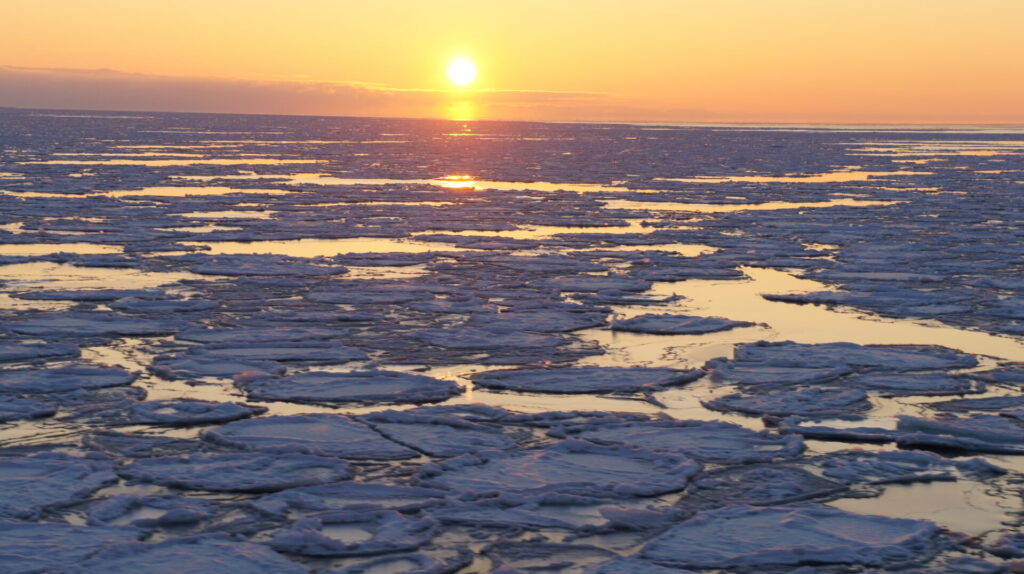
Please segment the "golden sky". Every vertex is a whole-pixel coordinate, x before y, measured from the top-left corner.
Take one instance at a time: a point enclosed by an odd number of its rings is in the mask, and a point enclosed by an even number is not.
[[[0,0],[0,106],[446,117],[563,120],[837,122],[1024,122],[1024,0],[218,0]],[[444,74],[447,63],[460,54],[475,60],[480,75],[468,89],[455,89]]]

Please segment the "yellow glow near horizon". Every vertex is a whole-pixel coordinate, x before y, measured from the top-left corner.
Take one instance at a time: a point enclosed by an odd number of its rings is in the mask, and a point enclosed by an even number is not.
[[[0,106],[105,109],[543,120],[829,122],[1024,122],[1024,80],[1019,59],[1024,50],[1024,0],[645,0],[518,0],[512,2],[385,0],[370,2],[327,0],[177,0],[170,2],[127,0],[2,0],[0,27]],[[475,59],[480,75],[462,87],[444,72],[455,55]]]
[[[476,79],[477,71],[475,63],[467,57],[459,57],[452,60],[449,64],[447,70],[447,74],[450,81],[457,86],[464,87],[469,85]]]

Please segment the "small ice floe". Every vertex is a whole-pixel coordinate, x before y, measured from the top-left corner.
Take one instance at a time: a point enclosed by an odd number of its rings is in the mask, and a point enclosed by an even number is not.
[[[891,429],[867,426],[831,426],[827,424],[814,424],[821,421],[814,418],[807,418],[793,415],[777,421],[777,427],[780,433],[787,434],[797,434],[807,438],[813,439],[860,442],[875,442],[882,443],[895,441],[896,431]],[[857,416],[844,417],[844,420],[855,421],[866,420],[862,416]]]
[[[148,368],[151,372],[165,379],[200,379],[208,377],[219,378],[229,378],[245,374],[255,376],[275,376],[284,374],[286,368],[275,361],[259,360],[236,360],[202,356],[194,357],[183,355],[163,355],[155,358]]]
[[[1003,535],[993,544],[985,547],[985,550],[994,555],[1004,558],[1024,558],[1024,533],[1018,532],[1010,532]]]
[[[575,275],[562,277],[546,278],[530,284],[530,286],[554,289],[563,292],[589,292],[593,293],[610,290],[639,292],[649,290],[652,285],[650,281],[623,276],[611,275]]]
[[[569,500],[546,501],[543,497],[526,498],[505,495],[471,502],[451,502],[428,510],[429,516],[444,525],[453,524],[475,528],[504,528],[534,530],[541,529],[553,529],[575,531],[598,522],[602,522],[599,512],[600,501],[585,503],[586,499],[579,497],[579,504],[574,504]],[[582,507],[592,512],[589,516],[576,507]]]
[[[127,297],[111,302],[108,306],[112,309],[127,313],[138,314],[187,313],[191,313],[211,310],[219,306],[219,302],[199,299],[180,299],[150,300],[133,297]]]
[[[650,496],[681,490],[701,466],[682,455],[624,447],[602,446],[582,441],[567,440],[540,448],[509,451],[488,451],[465,455],[422,467],[416,478],[418,485],[476,495],[500,492],[565,492],[591,495]]]
[[[435,533],[437,522],[428,518],[408,516],[392,510],[363,510],[359,511],[330,511],[297,520],[289,526],[273,534],[269,544],[275,549],[289,553],[314,556],[350,556],[371,555],[415,549],[429,541]]]
[[[503,431],[502,427],[471,422],[457,417],[411,413],[404,411],[387,411],[361,416],[360,420],[368,424],[386,437],[431,456],[447,457],[484,450],[502,450],[517,447],[516,435],[509,431]],[[527,438],[524,433],[519,433],[522,439]]]
[[[2,328],[19,334],[35,336],[46,339],[55,338],[72,338],[139,336],[161,336],[174,334],[186,326],[184,322],[168,320],[153,320],[119,315],[107,312],[99,313],[66,312],[31,315],[4,324]]]
[[[429,301],[435,296],[427,287],[416,284],[382,281],[352,281],[341,286],[318,289],[309,293],[306,297],[309,301],[324,303],[353,305],[390,305],[405,304],[418,301]]]
[[[782,436],[764,431],[755,431],[730,423],[714,421],[653,421],[614,423],[596,422],[554,429],[549,433],[555,436],[573,436],[600,444],[625,446],[680,453],[700,461],[721,464],[741,464],[795,458],[805,450],[803,440],[796,436]]]
[[[213,501],[171,495],[157,496],[118,495],[98,502],[90,506],[87,515],[88,525],[121,526],[128,525],[141,528],[174,527],[192,525],[211,517],[217,504]]]
[[[578,393],[624,393],[651,392],[694,381],[704,375],[703,370],[680,370],[660,368],[625,367],[577,367],[573,368],[534,368],[501,370],[479,373],[471,377],[475,385],[485,388],[526,392],[571,394]]]
[[[54,415],[57,410],[55,405],[32,400],[11,398],[0,395],[0,423],[20,420],[47,417]]]
[[[395,371],[369,370],[346,372],[306,372],[279,379],[259,378],[241,384],[249,397],[259,400],[269,400],[320,403],[363,403],[367,404],[398,403],[422,403],[443,401],[462,392],[461,387],[453,382],[415,374]]]
[[[338,483],[290,489],[266,495],[248,503],[260,511],[275,517],[292,517],[334,510],[389,509],[405,513],[440,504],[448,492],[429,488],[356,482],[340,482]]]
[[[648,293],[639,293],[630,291],[612,290],[601,290],[594,293],[586,293],[577,295],[575,298],[580,301],[585,303],[599,305],[662,305],[682,300],[685,298],[677,295],[660,295]]]
[[[736,328],[753,326],[754,323],[743,321],[735,321],[723,318],[665,314],[645,314],[631,318],[613,321],[611,327],[612,331],[622,331],[639,333],[672,335],[693,334],[704,334],[728,330]]]
[[[373,321],[379,320],[381,318],[378,314],[356,311],[338,311],[312,308],[308,309],[304,308],[290,309],[286,307],[276,307],[272,309],[259,311],[251,316],[248,323],[254,325],[276,325],[313,323],[323,325],[335,323],[353,323]]]
[[[477,313],[472,315],[465,325],[472,327],[508,329],[512,331],[526,331],[544,333],[565,333],[604,325],[606,321],[604,313],[597,313],[571,312],[556,310],[537,310],[533,311],[517,311],[498,313]]]
[[[9,574],[34,574],[46,572],[65,572],[67,567],[74,567],[99,551],[111,545],[135,541],[143,537],[144,531],[133,528],[93,527],[73,526],[68,524],[7,522],[0,521],[0,555],[5,572]],[[142,568],[148,572],[151,568]]]
[[[208,535],[173,539],[157,543],[143,543],[121,544],[110,547],[84,561],[60,572],[71,574],[135,574],[143,572],[150,574],[179,574],[195,572],[208,572],[213,565],[219,572],[235,572],[249,574],[306,574],[310,571],[304,566],[290,560],[264,545],[234,541],[225,535]]]
[[[703,405],[709,409],[727,412],[736,412],[753,415],[782,416],[796,415],[815,416],[841,416],[869,410],[871,406],[865,391],[858,389],[831,389],[812,388],[800,390],[784,390],[751,395],[737,393],[707,401],[702,401]]]
[[[848,365],[858,370],[903,371],[935,370],[971,368],[977,365],[977,358],[973,355],[958,352],[944,347],[917,345],[859,345],[852,343],[801,344],[788,342],[761,342],[738,346],[735,351],[736,361],[756,362],[771,366],[806,368],[834,367],[838,365]]]
[[[86,366],[70,366],[48,369],[28,369],[12,370],[0,372],[0,392],[31,394],[53,393],[89,389],[97,389],[131,384],[137,378],[135,374],[119,368],[105,368]]]
[[[542,542],[538,541],[499,541],[486,548],[485,554],[494,564],[493,574],[519,574],[525,572],[543,571],[556,564],[565,572],[579,572],[588,566],[604,563],[616,557],[615,552],[592,545]]]
[[[639,557],[669,566],[702,568],[765,567],[776,565],[825,564],[855,564],[878,567],[890,564],[927,561],[937,553],[938,527],[932,522],[851,513],[819,505],[803,504],[791,506],[761,508],[741,505],[701,512],[647,543]]]
[[[3,479],[0,483],[0,517],[27,520],[37,519],[44,510],[65,506],[82,501],[92,492],[116,482],[117,478],[109,462],[76,457],[55,453],[48,453],[34,456],[10,456],[2,458]]]
[[[1005,474],[1004,470],[981,459],[951,460],[924,451],[889,451],[877,452],[855,451],[843,451],[822,456],[809,461],[821,469],[823,475],[849,485],[866,484],[900,484],[941,480],[949,481],[961,478],[982,479]]]
[[[981,414],[969,417],[921,418],[906,416],[900,416],[897,423],[897,442],[902,446],[933,448],[950,448],[970,451],[1015,454],[1024,454],[1024,421],[1008,417]]]
[[[375,558],[336,570],[333,574],[375,574],[379,573],[398,574],[445,574],[456,572],[471,563],[472,557],[467,551],[454,556],[451,560],[442,560],[436,557],[420,553],[399,553]]]
[[[589,566],[585,571],[584,569],[585,574],[692,574],[693,571],[676,568],[667,568],[642,559],[629,557],[626,558],[620,557]]]
[[[929,396],[958,395],[983,392],[987,389],[984,384],[974,383],[971,379],[947,375],[943,373],[887,373],[847,377],[838,382],[844,387],[851,387],[877,392],[882,396],[888,397],[909,396]]]
[[[988,371],[972,373],[971,376],[981,381],[988,382],[1012,385],[1019,387],[1024,387],[1024,365],[1018,364],[1008,366]]]
[[[131,404],[128,422],[134,424],[145,424],[178,426],[223,423],[241,419],[264,413],[268,409],[234,402],[215,402],[185,399],[173,400],[153,401]]]
[[[369,427],[345,416],[330,414],[309,414],[305,415],[267,417],[233,422],[203,434],[203,438],[212,442],[232,447],[278,453],[309,453],[318,455],[359,459],[388,460],[415,458],[419,453],[386,438]]]
[[[153,436],[138,434],[122,433],[114,431],[98,431],[86,436],[83,440],[84,445],[97,450],[114,456],[132,458],[143,458],[177,456],[194,453],[200,450],[204,444],[197,440],[176,438],[161,436]]]
[[[79,290],[44,290],[21,293],[14,295],[15,297],[28,300],[66,301],[87,302],[107,302],[125,298],[135,298],[145,300],[159,300],[167,297],[165,292],[157,290],[131,289],[81,289]]]
[[[828,382],[853,372],[854,368],[844,364],[838,364],[831,366],[805,367],[776,366],[762,362],[746,361],[733,361],[722,358],[709,360],[704,366],[715,379],[750,387],[773,387],[807,385]]]
[[[553,348],[564,344],[568,341],[561,337],[549,335],[531,333],[516,329],[494,326],[483,328],[473,328],[469,327],[421,329],[413,334],[416,338],[428,344],[448,349],[485,351],[506,348]]]
[[[480,313],[488,311],[487,302],[483,299],[474,295],[451,295],[443,298],[435,298],[423,301],[414,301],[408,304],[408,308],[414,310],[428,313],[449,314],[457,314]]]
[[[718,469],[703,473],[694,478],[679,504],[685,508],[695,510],[716,508],[732,504],[743,504],[755,506],[771,506],[831,497],[848,490],[845,484],[818,476],[798,465],[792,464],[754,464]]]
[[[1001,396],[981,398],[959,399],[929,403],[927,405],[929,409],[954,412],[985,411],[1002,413],[1008,416],[1020,417],[1012,414],[1024,408],[1024,396]]]
[[[269,492],[291,488],[346,480],[353,475],[348,462],[332,457],[324,457],[301,454],[284,454],[232,453],[228,454],[201,454],[184,457],[160,457],[137,460],[117,471],[124,477],[135,481],[185,489],[234,492]]]
[[[0,363],[28,361],[44,359],[61,359],[78,357],[82,353],[77,345],[58,343],[30,343],[0,342]]]
[[[231,255],[189,255],[176,258],[188,262],[190,272],[203,275],[248,276],[320,276],[339,275],[349,272],[346,267],[338,265],[320,265],[313,263],[308,259],[266,254],[235,254]]]

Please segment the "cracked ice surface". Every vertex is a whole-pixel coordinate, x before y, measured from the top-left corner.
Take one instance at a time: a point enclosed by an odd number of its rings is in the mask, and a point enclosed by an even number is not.
[[[1021,555],[1019,486],[1024,478],[1024,291],[1021,229],[1024,133],[1014,128],[695,127],[90,113],[83,116],[0,109],[0,516],[0,570],[9,572],[190,572],[220,560],[223,569],[258,572],[655,572],[736,568],[754,571],[996,571]]]

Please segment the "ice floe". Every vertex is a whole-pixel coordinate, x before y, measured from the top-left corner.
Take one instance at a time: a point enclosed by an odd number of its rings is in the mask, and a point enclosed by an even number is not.
[[[659,368],[619,367],[579,367],[575,368],[531,369],[516,369],[492,371],[476,374],[472,379],[475,385],[487,388],[525,392],[554,393],[621,393],[654,391],[694,381],[704,375],[702,370],[679,370]]]
[[[817,505],[798,505],[786,507],[759,508],[747,506],[735,506],[701,512],[646,544],[640,553],[641,557],[664,565],[699,568],[766,567],[778,565],[824,564],[857,564],[876,567],[930,559],[937,551],[938,528],[931,522],[877,516],[859,515]]]
[[[30,369],[12,370],[0,372],[0,392],[35,394],[40,394],[119,386],[131,384],[137,376],[125,370],[117,368],[105,368],[86,366],[73,366],[48,369]]]
[[[503,431],[500,426],[475,423],[456,417],[420,414],[398,411],[386,411],[362,416],[360,419],[388,438],[429,455],[445,457],[491,449],[501,450],[517,447],[516,435],[509,431]],[[518,433],[521,439],[527,438],[524,433]]]
[[[61,359],[78,357],[82,351],[75,345],[59,343],[22,343],[0,342],[0,362],[9,362],[28,361],[40,359]]]
[[[352,556],[371,555],[414,549],[426,543],[435,534],[436,522],[427,518],[413,517],[390,510],[364,510],[360,511],[328,511],[315,516],[299,519],[286,528],[274,533],[269,543],[275,549],[289,553],[313,556]]]
[[[394,371],[368,370],[339,373],[335,372],[306,372],[279,379],[258,379],[244,383],[243,387],[251,398],[261,400],[272,400],[321,403],[363,403],[373,404],[392,403],[422,403],[443,401],[462,392],[461,387],[455,383],[421,375]]]
[[[770,392],[756,395],[734,394],[702,402],[706,407],[715,410],[736,412],[754,415],[786,416],[791,415],[825,416],[839,416],[852,414],[870,409],[871,405],[864,390],[856,389],[828,389],[813,388],[801,390],[787,390]]]
[[[804,448],[803,440],[793,436],[782,436],[763,431],[754,431],[729,423],[713,421],[658,421],[615,423],[609,424],[596,422],[557,430],[556,436],[565,434],[601,444],[626,446],[681,453],[698,460],[706,462],[736,464],[795,458],[800,455]]]
[[[197,400],[166,400],[135,403],[130,407],[129,422],[136,424],[182,425],[224,423],[248,417],[266,412],[265,408],[252,406],[231,402],[213,402]]]
[[[193,524],[210,517],[217,505],[213,501],[169,495],[165,496],[149,496],[119,495],[90,505],[87,517],[89,525],[121,526],[128,525],[141,528],[170,527]]]
[[[625,447],[600,446],[592,443],[568,440],[538,449],[510,451],[488,451],[465,455],[439,463],[424,466],[416,477],[419,485],[435,488],[448,489],[480,495],[495,492],[513,491],[524,492],[570,492],[627,496],[651,496],[682,489],[700,467],[685,456]]]
[[[0,517],[28,520],[37,518],[46,509],[69,505],[80,501],[96,490],[116,482],[117,478],[109,462],[53,453],[32,456],[10,456],[0,457],[3,469],[3,478],[0,482]]]
[[[305,574],[309,572],[308,568],[290,560],[264,545],[233,541],[226,536],[206,536],[174,539],[154,544],[139,543],[115,545],[66,570],[67,574],[135,574],[142,572],[157,574],[186,574],[207,572],[213,565],[222,572],[244,572],[248,574]]]
[[[273,516],[307,515],[332,510],[390,509],[402,512],[411,512],[441,503],[448,492],[428,488],[359,482],[340,482],[338,483],[290,489],[266,495],[251,502],[252,507]]]
[[[753,323],[744,321],[735,321],[722,318],[664,314],[645,314],[630,318],[612,321],[611,330],[641,333],[671,335],[710,333],[755,325]]]
[[[99,551],[116,544],[129,542],[142,538],[143,531],[131,528],[88,527],[54,523],[21,523],[0,521],[0,554],[5,571],[9,574],[35,574],[66,571],[68,567],[74,567]]]
[[[117,471],[124,477],[139,482],[156,484],[186,489],[237,492],[270,492],[289,488],[334,482],[351,478],[352,472],[347,462],[336,458],[287,453],[270,455],[253,453],[234,454],[201,454],[184,457],[157,457],[138,460]]]
[[[311,414],[307,415],[266,417],[233,422],[203,434],[205,439],[232,447],[279,453],[302,453],[358,459],[392,460],[417,457],[418,453],[384,437],[369,427],[344,416],[329,414]]]
[[[0,396],[0,422],[6,422],[18,420],[38,418],[51,416],[55,414],[57,409],[55,405],[27,399],[17,399]]]

